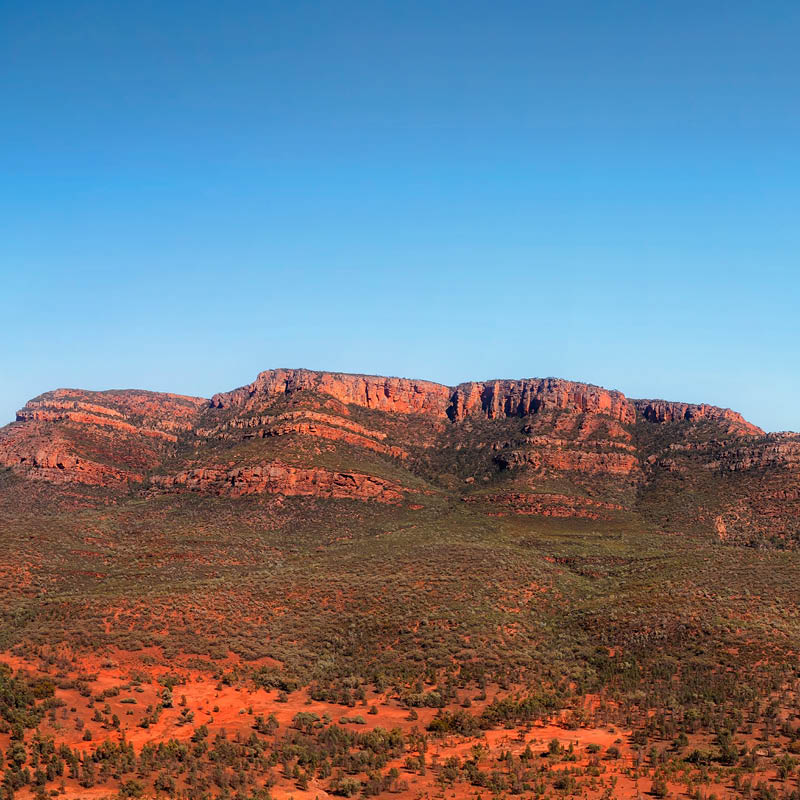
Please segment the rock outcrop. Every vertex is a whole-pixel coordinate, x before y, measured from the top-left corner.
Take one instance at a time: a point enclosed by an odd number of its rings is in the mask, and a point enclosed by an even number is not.
[[[296,434],[334,441],[340,441],[396,458],[406,458],[410,455],[406,450],[398,446],[387,445],[382,442],[388,437],[385,432],[373,430],[341,416],[306,410],[281,413],[274,415],[258,415],[246,417],[238,417],[210,429],[197,429],[197,436],[230,441]]]
[[[17,421],[22,422],[30,420],[54,422],[69,420],[83,424],[100,425],[150,436],[166,438],[175,442],[175,435],[163,437],[163,433],[169,433],[192,430],[199,411],[207,406],[208,401],[202,398],[137,390],[126,390],[93,392],[71,389],[59,389],[30,400],[17,414]]]
[[[204,494],[223,495],[238,497],[268,493],[290,496],[311,496],[324,498],[370,500],[388,503],[397,502],[403,499],[406,488],[374,476],[352,472],[337,472],[319,468],[301,468],[275,462],[242,467],[230,468],[214,466],[186,470],[171,476],[159,476],[152,478],[153,491],[169,492],[186,489]]]
[[[569,472],[579,472],[595,475],[628,476],[639,471],[639,460],[635,455],[601,452],[588,452],[575,449],[567,449],[544,447],[535,449],[513,450],[499,454],[494,459],[502,469],[514,469],[522,467],[531,467],[548,471],[552,473]]]
[[[132,482],[142,482],[144,473],[135,469],[127,469],[105,463],[100,460],[77,455],[78,448],[75,443],[61,433],[39,426],[13,428],[9,427],[0,432],[0,466],[10,468],[28,478],[59,484],[72,483],[117,488]]]
[[[691,404],[671,402],[656,400],[636,400],[632,403],[645,420],[656,423],[679,422],[697,422],[705,420],[724,424],[730,433],[742,435],[759,436],[764,435],[764,431],[747,421],[738,413],[731,410],[703,404]]]
[[[207,407],[208,401],[200,398],[133,390],[100,392],[59,389],[34,398],[18,411],[16,422],[0,430],[0,466],[9,467],[31,478],[60,483],[75,483],[106,487],[117,487],[124,484],[141,482],[148,471],[157,468],[168,455],[174,453],[179,436],[191,432],[199,413]]]

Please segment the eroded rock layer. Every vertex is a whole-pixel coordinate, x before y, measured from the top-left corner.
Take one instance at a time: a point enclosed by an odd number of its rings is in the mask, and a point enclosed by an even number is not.
[[[72,482],[107,487],[142,481],[147,472],[158,467],[175,451],[179,435],[191,433],[198,413],[207,406],[207,401],[201,398],[141,391],[92,392],[70,389],[59,389],[42,395],[28,402],[17,414],[16,422],[0,430],[0,465],[14,469],[31,478],[61,483]]]
[[[263,493],[343,499],[374,500],[382,502],[396,502],[402,499],[407,489],[391,482],[368,475],[351,472],[337,472],[318,468],[308,469],[295,467],[275,462],[242,467],[228,468],[221,466],[212,466],[183,471],[173,476],[157,477],[153,479],[154,491],[177,491],[183,489],[202,493],[238,497]]]

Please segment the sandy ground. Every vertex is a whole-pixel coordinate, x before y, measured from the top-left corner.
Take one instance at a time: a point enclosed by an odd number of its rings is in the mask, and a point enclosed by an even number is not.
[[[298,712],[313,712],[321,717],[328,714],[333,721],[359,714],[366,724],[348,726],[363,732],[376,727],[423,730],[437,712],[433,709],[417,709],[418,719],[410,719],[408,710],[386,695],[368,694],[366,704],[353,708],[310,700],[305,690],[290,693],[287,703],[278,700],[278,692],[219,684],[213,677],[177,663],[167,667],[142,663],[149,653],[132,654],[115,653],[111,657],[89,656],[73,661],[69,667],[40,665],[8,653],[0,653],[0,662],[17,669],[59,680],[81,678],[87,681],[93,698],[106,690],[130,684],[133,673],[144,675],[147,679],[101,702],[95,702],[95,709],[108,705],[121,722],[119,731],[91,720],[95,710],[76,689],[56,689],[56,695],[67,704],[55,711],[55,721],[47,716],[39,728],[42,733],[83,751],[90,751],[105,739],[131,742],[137,750],[147,742],[190,739],[195,728],[205,723],[212,737],[222,729],[229,736],[252,733],[255,716],[274,714],[282,728],[288,727]],[[544,752],[553,739],[574,748],[578,760],[567,764],[557,764],[553,769],[586,766],[590,761],[589,745],[599,745],[603,752],[613,744],[621,750],[620,759],[602,761],[603,779],[616,778],[612,798],[639,798],[651,790],[650,778],[635,780],[626,771],[633,773],[634,749],[627,743],[630,732],[612,728],[583,727],[571,730],[556,722],[514,730],[488,730],[477,738],[451,737],[431,741],[427,755],[442,762],[451,756],[470,757],[476,744],[481,743],[488,764],[502,752],[522,753],[528,745],[537,753]],[[432,769],[423,777],[402,768],[405,756],[389,765],[400,769],[405,788],[392,794],[400,800],[421,800],[426,797],[470,798],[491,792],[461,785],[442,793]],[[148,707],[158,704],[163,687],[157,680],[167,673],[179,676],[184,682],[173,689],[173,708],[165,708],[157,722],[146,729],[138,726]],[[327,798],[329,792],[317,781],[312,779],[306,792],[282,778],[270,791],[277,800]],[[112,797],[116,794],[114,785],[86,789],[65,778],[65,800]],[[474,699],[470,712],[477,713],[498,695],[498,688],[489,689],[484,702],[474,700],[475,691],[461,693]],[[719,799],[737,796],[723,785],[704,785],[705,793],[715,792]],[[685,785],[670,786],[672,797],[687,797]],[[180,721],[185,709],[194,715],[190,724]],[[0,746],[5,752],[10,736],[0,734]],[[92,730],[93,741],[83,741],[85,728]],[[582,796],[602,797],[603,789]],[[375,716],[367,713],[372,704],[379,710]],[[20,791],[16,797],[27,798],[32,794]],[[237,661],[232,657],[225,666],[233,667]]]

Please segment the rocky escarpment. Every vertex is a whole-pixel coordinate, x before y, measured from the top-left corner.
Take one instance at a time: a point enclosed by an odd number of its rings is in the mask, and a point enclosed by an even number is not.
[[[229,392],[214,395],[211,400],[211,407],[220,409],[233,408],[244,410],[256,409],[275,398],[303,391],[327,395],[344,403],[392,413],[413,414],[430,414],[436,416],[444,416],[450,401],[451,390],[444,386],[430,382],[388,377],[319,372],[300,369],[276,369],[260,373],[252,384]]]
[[[325,394],[338,400],[343,404],[401,414],[421,414],[458,421],[471,416],[483,416],[491,419],[513,416],[526,416],[542,409],[559,409],[583,413],[604,414],[626,423],[633,423],[636,418],[636,406],[622,394],[595,386],[553,378],[470,382],[451,387],[430,382],[386,377],[314,372],[306,370],[279,369],[262,372],[253,383],[232,391],[215,395],[210,401],[213,408],[252,411],[279,397],[303,391]]]
[[[491,419],[527,416],[546,410],[558,409],[575,413],[604,415],[625,424],[633,424],[639,418],[656,423],[709,420],[729,423],[731,430],[741,434],[762,435],[763,431],[745,420],[741,415],[730,410],[703,404],[699,405],[655,400],[631,400],[620,392],[588,384],[555,378],[466,382],[452,388],[432,382],[389,377],[320,372],[299,369],[277,369],[264,371],[249,385],[213,396],[209,404],[216,409],[256,410],[278,398],[305,391],[321,394],[334,398],[343,404],[401,414],[422,414],[459,421],[476,415]]]

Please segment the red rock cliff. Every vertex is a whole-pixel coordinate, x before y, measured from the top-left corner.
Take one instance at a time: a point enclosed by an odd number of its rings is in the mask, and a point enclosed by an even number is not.
[[[632,403],[620,392],[607,390],[596,386],[552,378],[545,379],[499,380],[480,383],[473,382],[461,384],[454,390],[450,416],[456,421],[470,416],[479,415],[495,418],[513,416],[526,416],[537,412],[541,409],[561,409],[583,413],[607,415],[623,423],[634,423],[637,414]]]
[[[240,408],[248,410],[258,408],[266,402],[281,395],[289,395],[302,390],[327,394],[344,403],[388,412],[432,414],[443,417],[450,401],[451,390],[444,386],[431,382],[397,378],[307,371],[303,369],[277,369],[261,372],[253,383],[230,392],[213,395],[211,405],[215,408]]]
[[[458,420],[477,415],[492,418],[533,414],[542,408],[608,415],[624,423],[633,423],[636,418],[636,410],[632,402],[619,392],[595,386],[553,378],[493,381],[464,383],[454,388],[426,381],[335,373],[316,372],[305,370],[279,369],[262,372],[253,383],[230,392],[214,395],[211,401],[212,408],[254,410],[275,398],[304,390],[326,394],[344,403],[388,412],[429,414],[437,417]]]

